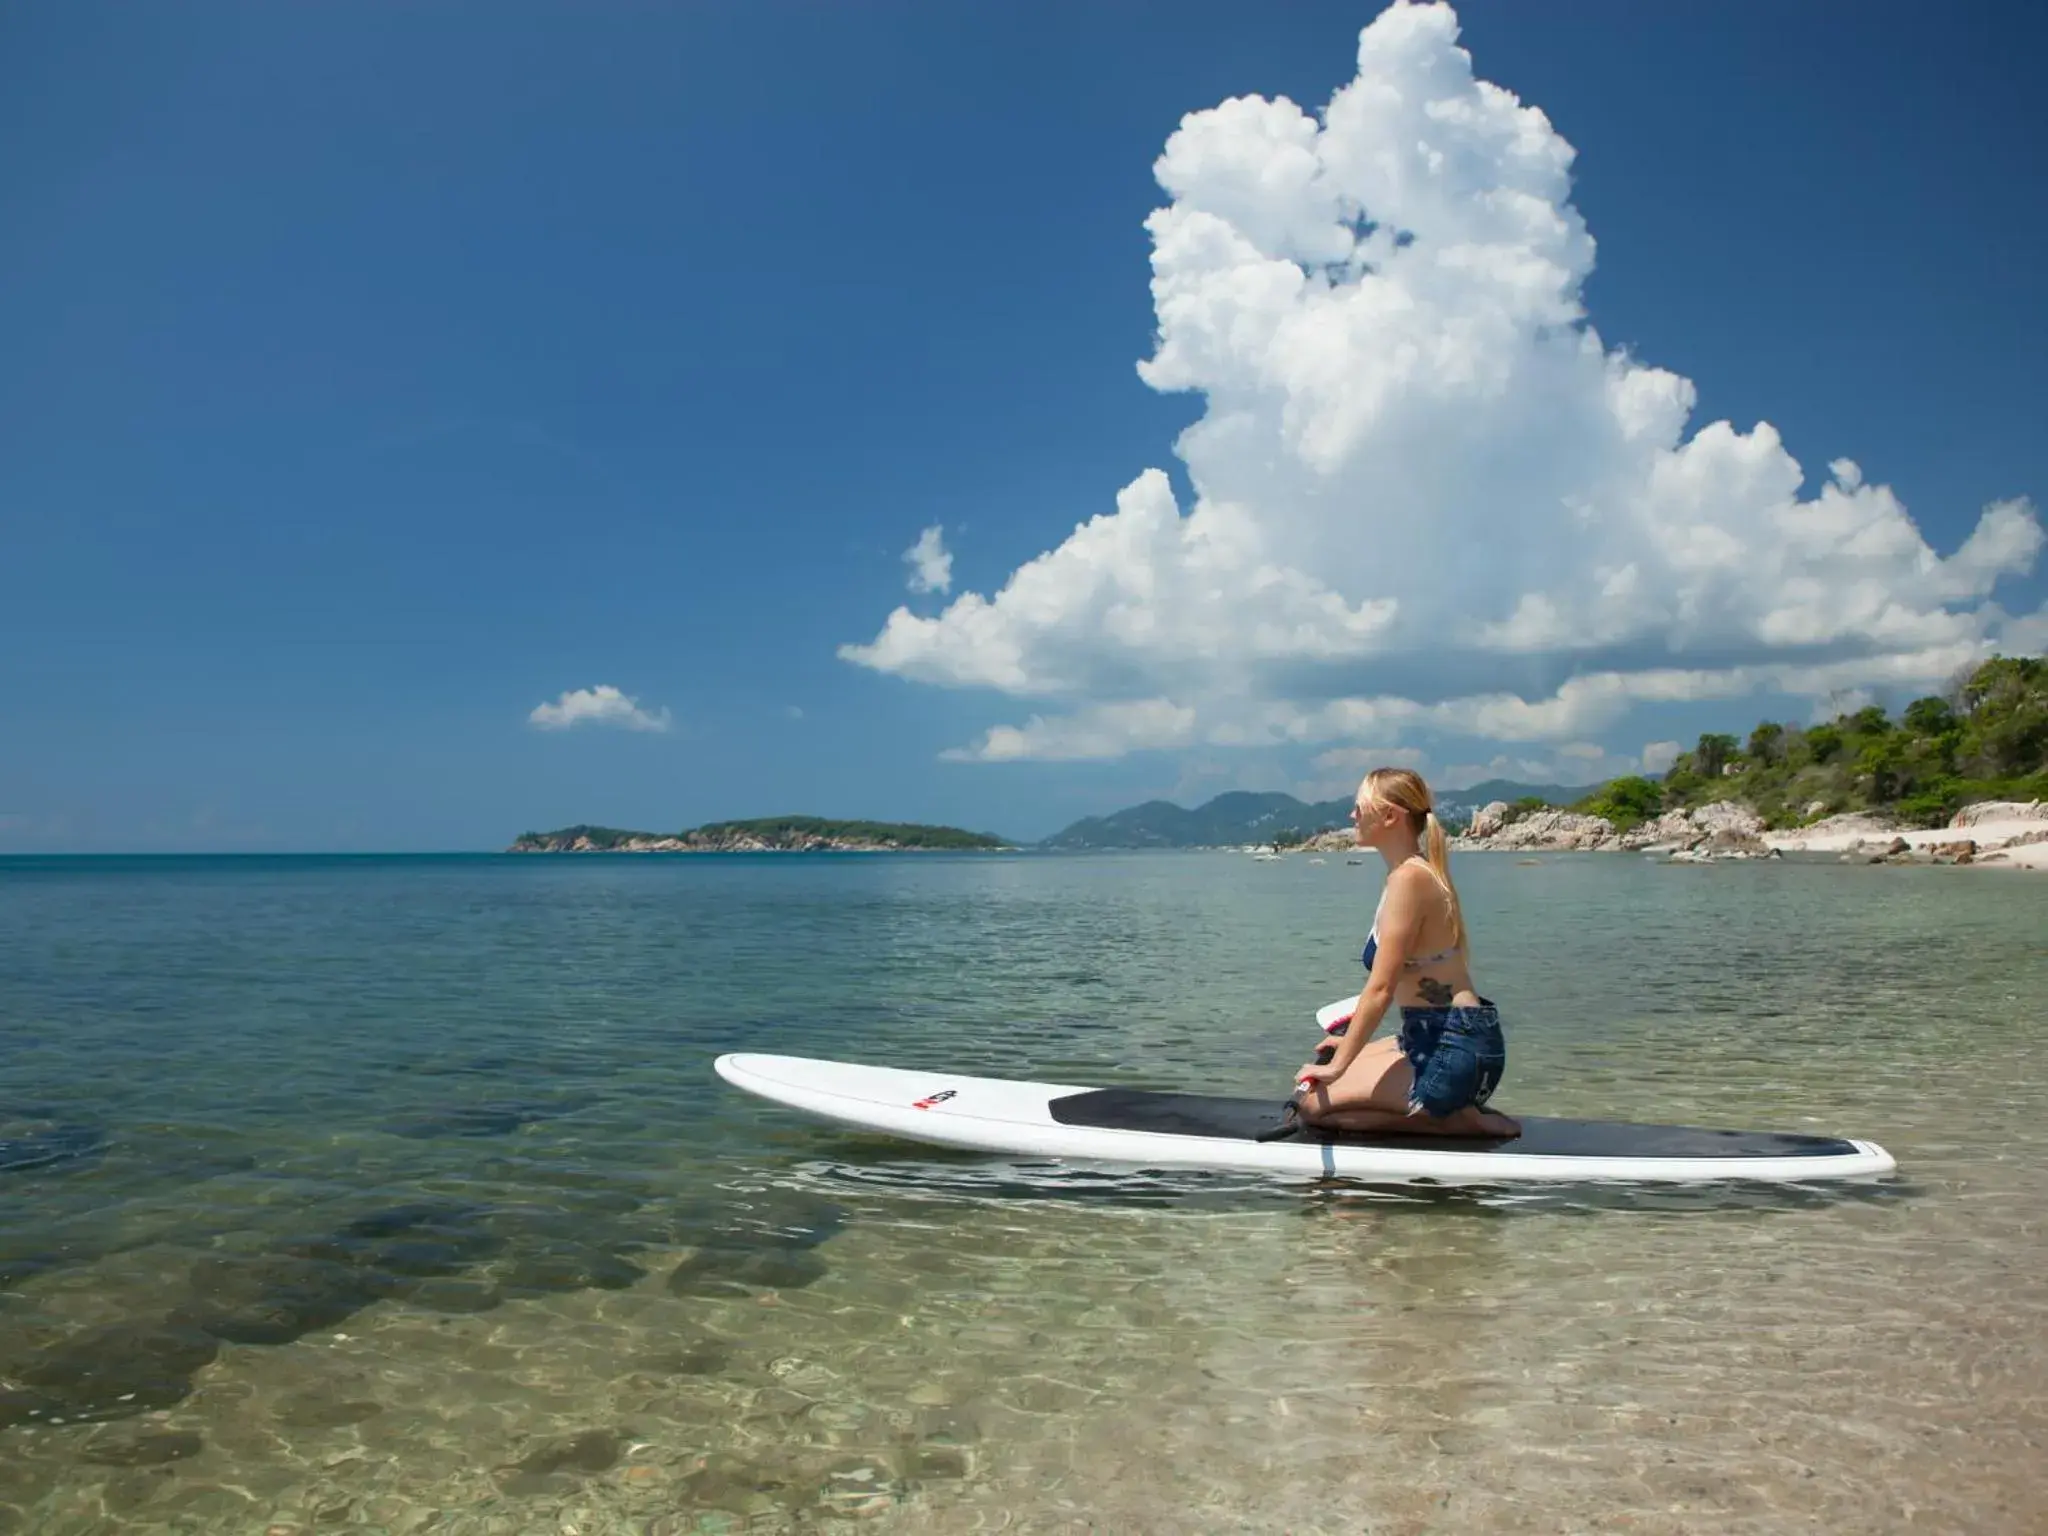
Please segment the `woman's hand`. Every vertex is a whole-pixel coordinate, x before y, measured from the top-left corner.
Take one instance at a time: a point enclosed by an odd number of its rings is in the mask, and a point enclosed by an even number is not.
[[[1342,1070],[1332,1063],[1312,1063],[1304,1066],[1298,1070],[1296,1075],[1297,1085],[1308,1086],[1319,1083],[1330,1083],[1343,1074]]]

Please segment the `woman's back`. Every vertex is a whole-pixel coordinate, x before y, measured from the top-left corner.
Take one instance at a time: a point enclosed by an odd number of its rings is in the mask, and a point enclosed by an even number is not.
[[[1380,928],[1393,896],[1396,919],[1401,921],[1404,943],[1395,1001],[1401,1007],[1445,1007],[1478,999],[1471,979],[1461,913],[1454,895],[1425,858],[1413,857],[1390,872],[1362,958],[1368,972],[1374,968],[1383,941]]]

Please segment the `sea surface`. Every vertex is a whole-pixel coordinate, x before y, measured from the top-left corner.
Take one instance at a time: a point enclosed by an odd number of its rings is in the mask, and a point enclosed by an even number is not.
[[[1511,1063],[1498,1104],[1511,1110],[1866,1135],[1900,1159],[1899,1178],[1857,1191],[1430,1192],[1082,1168],[939,1152],[843,1131],[738,1096],[710,1072],[718,1051],[770,1050],[1023,1076],[1282,1096],[1313,1041],[1312,1009],[1353,990],[1380,866],[1192,852],[1119,855],[0,859],[0,1532],[1227,1531],[2041,1532],[2048,1520],[2048,880],[2023,873],[1791,860],[1684,868],[1621,855],[1459,858],[1480,984],[1508,1019]]]

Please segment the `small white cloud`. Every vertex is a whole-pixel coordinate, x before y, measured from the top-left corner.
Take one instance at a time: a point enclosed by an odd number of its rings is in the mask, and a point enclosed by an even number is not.
[[[1683,749],[1678,741],[1664,740],[1645,743],[1641,755],[1643,771],[1650,774],[1661,774],[1667,772]]]
[[[784,707],[785,717],[793,721],[802,720],[804,716],[804,710],[799,706],[791,704]]]
[[[1089,707],[1072,715],[1050,719],[1033,715],[1024,726],[995,726],[975,745],[941,753],[946,760],[993,762],[1026,760],[1059,761],[1102,759],[1135,750],[1183,747],[1193,744],[1194,711],[1161,699]]]
[[[909,589],[917,593],[944,593],[950,590],[952,554],[943,547],[942,525],[934,524],[924,529],[916,542],[904,552],[903,559],[910,566]]]
[[[644,732],[665,732],[671,727],[670,713],[665,707],[653,712],[642,709],[634,699],[612,685],[600,685],[594,688],[564,691],[554,703],[541,703],[530,712],[529,721],[535,727],[546,730],[564,730],[583,724],[603,725]]]

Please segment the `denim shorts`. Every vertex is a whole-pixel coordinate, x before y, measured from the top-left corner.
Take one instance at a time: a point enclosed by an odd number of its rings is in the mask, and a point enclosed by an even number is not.
[[[1399,1046],[1413,1073],[1409,1107],[1439,1119],[1466,1107],[1483,1107],[1497,1087],[1504,1072],[1506,1052],[1498,1009],[1483,999],[1477,1007],[1402,1007]]]

